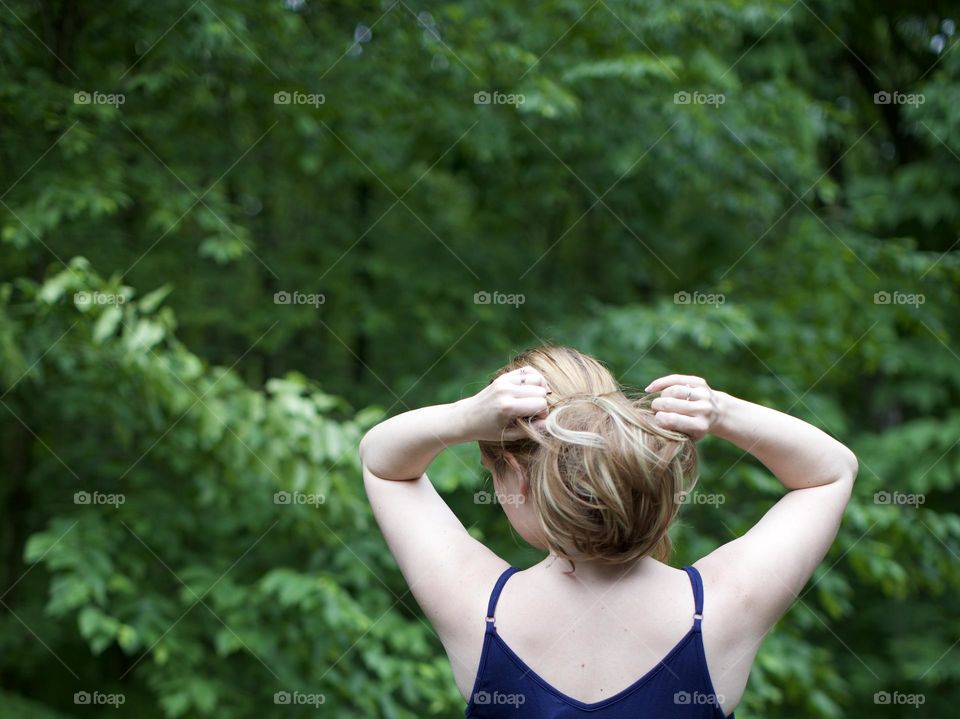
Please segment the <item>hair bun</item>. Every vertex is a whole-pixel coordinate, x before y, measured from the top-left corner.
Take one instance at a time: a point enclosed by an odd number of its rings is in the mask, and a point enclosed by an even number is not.
[[[697,455],[693,441],[686,435],[665,429],[655,421],[649,396],[628,397],[601,363],[570,348],[545,347],[525,353],[514,362],[536,367],[554,390],[546,419],[541,423],[523,423],[528,439],[508,444],[481,443],[481,449],[498,467],[508,451],[517,459],[528,478],[532,503],[545,543],[550,550],[567,559],[593,559],[612,564],[626,563],[649,554],[666,560],[672,548],[667,531],[679,511],[681,498],[696,483]]]

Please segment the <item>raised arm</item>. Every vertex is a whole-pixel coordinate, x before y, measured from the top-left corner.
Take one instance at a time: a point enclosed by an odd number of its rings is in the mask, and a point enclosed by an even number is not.
[[[719,675],[729,695],[739,696],[760,641],[798,596],[835,539],[859,467],[856,457],[847,447],[812,425],[783,413],[711,389],[702,378],[674,374],[655,381],[647,389],[662,394],[651,403],[661,424],[699,438],[709,433],[729,441],[759,459],[789,491],[747,532],[696,562],[704,579],[713,613],[723,623],[704,624],[709,658],[712,643],[714,654],[722,657]],[[722,493],[722,486],[710,490]]]
[[[718,421],[712,429],[711,433],[734,444],[759,459],[788,490],[806,489],[834,483],[849,484],[855,479],[858,469],[858,462],[853,452],[840,442],[808,423],[779,411],[719,392],[721,409]]]
[[[699,438],[708,433],[729,441],[759,459],[789,491],[745,536],[725,545],[710,555],[711,563],[727,563],[723,574],[739,578],[748,590],[755,589],[766,597],[764,602],[774,621],[800,591],[833,542],[858,469],[857,458],[848,448],[819,429],[790,415],[713,390],[699,377],[672,375],[655,381],[647,389],[662,394],[651,403],[661,424]]]
[[[371,429],[361,441],[360,452],[365,488],[378,524],[414,596],[437,631],[449,655],[461,690],[466,694],[470,688],[468,678],[476,672],[486,597],[493,583],[508,564],[471,536],[432,485],[425,472],[433,459],[447,446],[462,442],[523,436],[515,424],[518,418],[536,415],[546,409],[546,388],[540,375],[530,367],[523,371],[505,374],[475,395],[454,403],[415,409],[390,418]],[[476,629],[477,635],[464,634],[464,627]]]
[[[360,455],[363,466],[371,474],[386,480],[414,480],[423,475],[431,462],[445,447],[470,440],[463,413],[456,403],[424,407],[409,411],[386,420],[370,430],[360,443]]]

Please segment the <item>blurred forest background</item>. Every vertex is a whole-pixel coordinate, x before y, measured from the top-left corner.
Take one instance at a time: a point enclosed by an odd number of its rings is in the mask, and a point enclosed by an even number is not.
[[[773,718],[952,717],[960,700],[960,325],[960,56],[954,3],[847,0],[551,0],[547,2],[240,0],[0,0],[0,714],[4,717],[457,717],[464,708],[438,641],[406,589],[365,504],[355,449],[360,435],[382,415],[475,392],[514,351],[546,341],[568,343],[600,357],[631,387],[673,370],[701,374],[717,388],[791,412],[841,438],[861,457],[860,479],[838,541],[811,584],[762,647],[739,716]],[[719,493],[724,503],[690,503],[676,528],[677,566],[744,532],[780,494],[779,484],[753,460],[709,437],[702,445],[701,492]],[[484,495],[476,448],[445,452],[430,473],[468,528],[515,564],[536,562]]]

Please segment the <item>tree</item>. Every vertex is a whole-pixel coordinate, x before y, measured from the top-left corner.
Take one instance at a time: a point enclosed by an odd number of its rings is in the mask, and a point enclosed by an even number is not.
[[[406,2],[202,1],[193,5],[9,0],[0,10],[0,436],[3,464],[3,681],[0,707],[20,716],[72,715],[77,690],[124,694],[124,710],[144,716],[270,716],[290,713],[272,694],[299,691],[338,716],[453,716],[463,709],[439,646],[386,553],[360,490],[354,446],[364,428],[384,414],[474,391],[513,350],[548,340],[571,343],[605,360],[623,381],[639,387],[666,370],[696,371],[718,387],[795,413],[850,443],[863,461],[857,491],[834,551],[759,655],[743,706],[745,714],[780,717],[899,716],[895,693],[925,697],[921,714],[945,715],[958,698],[957,603],[960,354],[956,337],[960,164],[956,17],[945,3],[893,3],[551,2],[531,7],[463,0],[422,8]],[[755,522],[779,491],[764,469],[719,442],[704,442],[702,489],[725,497],[724,505],[691,504],[676,529],[677,561],[691,560]],[[473,447],[442,455],[431,475],[472,530],[515,564],[535,561],[537,553],[519,548],[499,513],[472,501],[480,473]],[[282,490],[307,503],[274,504]]]

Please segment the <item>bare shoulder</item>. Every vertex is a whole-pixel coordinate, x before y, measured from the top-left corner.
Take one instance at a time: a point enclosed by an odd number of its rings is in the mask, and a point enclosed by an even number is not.
[[[488,556],[478,556],[478,561],[472,567],[464,567],[462,583],[456,590],[456,596],[436,596],[437,602],[456,605],[459,619],[438,632],[451,665],[456,683],[464,699],[468,701],[478,672],[486,630],[486,615],[489,598],[498,579],[511,565],[490,552]]]
[[[471,675],[476,673],[485,626],[486,602],[497,577],[510,565],[469,533],[435,489],[426,474],[414,480],[396,481],[379,478],[364,468],[364,482],[374,515],[392,554],[396,560],[412,593],[448,654],[458,685],[465,694],[472,686]]]
[[[742,698],[755,657],[769,628],[766,619],[758,618],[752,593],[745,588],[735,572],[728,571],[723,554],[714,553],[699,560],[693,565],[701,575],[704,592],[704,604],[702,624],[702,636],[707,665],[714,689],[726,713],[734,710]]]

